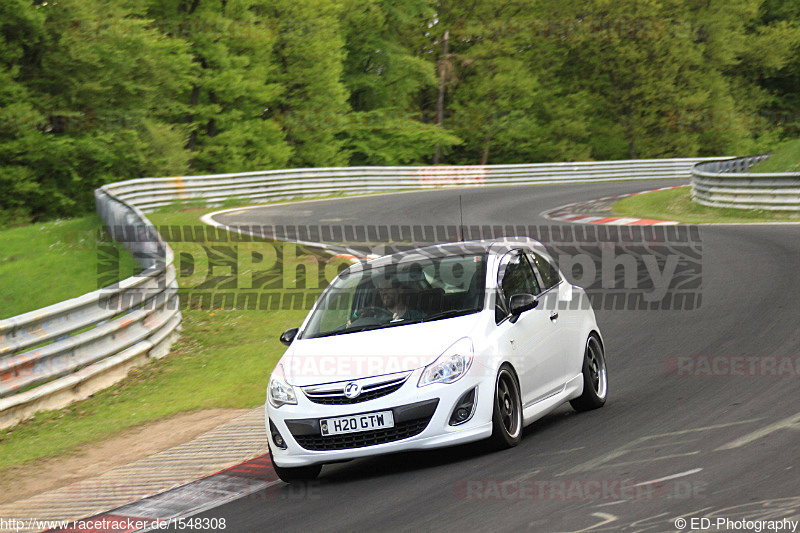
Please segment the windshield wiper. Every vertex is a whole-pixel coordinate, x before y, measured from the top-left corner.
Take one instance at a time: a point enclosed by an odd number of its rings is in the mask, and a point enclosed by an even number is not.
[[[372,324],[370,325],[358,326],[345,328],[342,332],[343,333],[357,332],[369,330],[374,329],[379,329],[391,324]]]
[[[437,313],[428,316],[424,318],[409,320],[398,320],[383,324],[373,324],[360,326],[339,328],[325,333],[319,334],[309,338],[318,338],[350,333],[384,328],[396,326],[413,324],[454,317],[470,314],[477,312],[480,309],[458,309],[456,310],[450,310]]]
[[[458,309],[452,310],[444,311],[430,315],[421,320],[424,322],[465,315],[474,313],[478,311],[477,309]]]
[[[375,324],[360,326],[339,328],[331,331],[315,335],[308,338],[318,338],[350,333],[382,328],[391,325],[395,325],[398,323],[391,323],[389,324]]]

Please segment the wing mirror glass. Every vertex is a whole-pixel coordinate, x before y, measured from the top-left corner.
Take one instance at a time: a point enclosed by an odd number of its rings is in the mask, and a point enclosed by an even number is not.
[[[526,311],[533,309],[538,305],[539,301],[537,297],[531,294],[516,294],[511,296],[509,304],[510,309],[510,313],[513,317],[517,317]]]
[[[280,342],[288,347],[292,343],[298,332],[299,328],[296,327],[285,330],[280,336]]]

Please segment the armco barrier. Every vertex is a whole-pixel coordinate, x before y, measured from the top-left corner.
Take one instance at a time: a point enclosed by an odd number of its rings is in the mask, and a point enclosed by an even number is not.
[[[217,205],[227,200],[270,201],[296,197],[395,191],[453,186],[548,184],[557,183],[676,178],[687,179],[693,164],[713,158],[693,158],[597,162],[551,163],[516,165],[437,167],[355,167],[282,170],[184,177],[135,179],[108,185],[102,188],[108,193],[145,211],[169,205],[176,201],[200,200],[206,205]]]
[[[198,200],[207,205],[217,205],[227,200],[268,201],[295,197],[397,191],[434,187],[560,183],[670,178],[688,178],[691,168],[697,163],[708,159],[677,159],[487,166],[435,167],[360,167],[282,170],[201,176],[137,179],[106,185],[95,192],[98,213],[114,237],[130,249],[143,272],[116,285],[41,309],[0,321],[0,427],[10,426],[41,410],[62,407],[72,401],[86,397],[124,377],[131,367],[167,353],[181,319],[171,249],[160,237],[143,213],[179,201]],[[130,232],[148,232],[150,238],[131,238]]]
[[[139,365],[148,358],[161,357],[168,352],[181,318],[177,294],[177,285],[171,249],[156,233],[154,239],[131,239],[124,243],[129,246],[142,272],[117,284],[50,306],[0,321],[0,427],[7,427],[27,418],[38,411],[62,407],[73,401],[87,397],[123,378],[131,367]],[[98,212],[113,234],[134,228],[140,230],[151,225],[139,209],[118,200],[99,188],[96,194]]]
[[[694,166],[691,172],[692,194],[694,200],[703,205],[715,207],[728,207],[746,209],[779,210],[800,211],[800,173],[747,173],[749,168],[768,157],[767,154],[719,161],[701,162]]]

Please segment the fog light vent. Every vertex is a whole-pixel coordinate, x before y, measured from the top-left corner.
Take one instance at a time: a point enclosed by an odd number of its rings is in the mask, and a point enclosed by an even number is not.
[[[450,418],[449,425],[454,426],[462,424],[471,419],[474,413],[476,405],[476,393],[477,387],[475,387],[462,396],[457,403]]]
[[[275,445],[279,448],[283,450],[287,449],[286,443],[282,436],[279,432],[274,424],[270,418],[269,424],[272,440]]]

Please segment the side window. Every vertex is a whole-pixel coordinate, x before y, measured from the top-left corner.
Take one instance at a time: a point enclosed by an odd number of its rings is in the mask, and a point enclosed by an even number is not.
[[[542,280],[543,289],[546,290],[558,284],[560,280],[560,276],[556,268],[548,261],[545,258],[534,252],[529,252],[528,255],[532,260]]]
[[[535,295],[541,292],[533,270],[525,255],[519,251],[513,251],[506,255],[503,259],[500,270],[498,274],[498,285],[500,286],[502,293],[498,299],[498,307],[496,310],[496,319],[501,320],[508,314],[508,306],[511,296],[522,293],[533,294]]]

